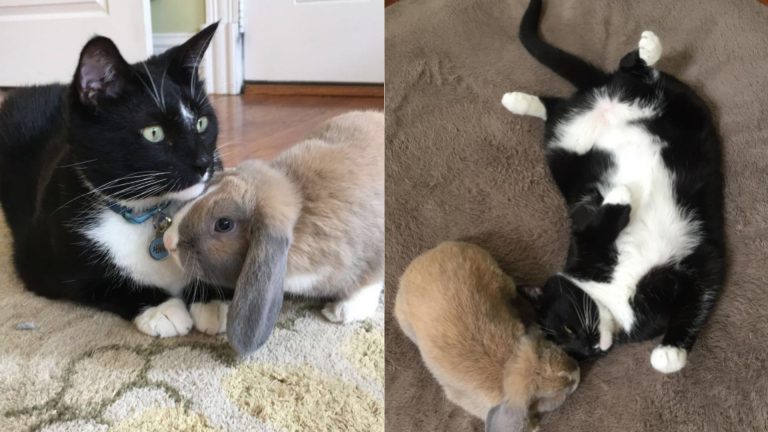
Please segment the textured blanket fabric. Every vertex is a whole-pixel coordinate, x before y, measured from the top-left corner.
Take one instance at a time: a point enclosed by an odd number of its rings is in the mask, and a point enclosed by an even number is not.
[[[262,349],[247,359],[238,360],[224,338],[204,335],[193,331],[190,335],[172,339],[155,339],[141,333],[130,323],[106,313],[37,297],[24,290],[11,265],[11,238],[0,211],[0,432],[38,430],[47,432],[166,431],[337,431],[382,432],[384,428],[383,308],[369,321],[345,326],[329,323],[319,312],[320,304],[287,301],[272,338]]]
[[[386,428],[395,432],[482,430],[482,423],[449,402],[421,362],[416,348],[403,336],[391,314],[398,278],[411,259],[444,239],[466,239],[488,248],[517,282],[539,283],[562,266],[566,253],[568,224],[564,205],[548,175],[542,154],[543,124],[537,118],[512,116],[499,104],[503,92],[518,90],[539,95],[569,95],[573,88],[526,54],[516,35],[527,0],[404,0],[386,10],[387,211]],[[652,370],[648,357],[656,341],[616,347],[607,357],[583,366],[583,383],[560,410],[545,417],[542,431],[723,431],[768,430],[768,178],[768,7],[752,0],[554,1],[546,1],[542,31],[547,40],[606,69],[614,69],[622,55],[635,48],[642,30],[655,30],[666,50],[658,67],[688,82],[703,96],[713,110],[724,144],[729,274],[722,297],[681,373],[666,376]]]

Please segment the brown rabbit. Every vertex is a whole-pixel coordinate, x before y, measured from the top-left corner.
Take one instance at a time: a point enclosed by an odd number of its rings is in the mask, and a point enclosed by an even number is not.
[[[579,384],[579,368],[577,363],[554,344],[545,340],[532,322],[534,313],[527,301],[518,296],[513,281],[503,273],[491,255],[480,247],[463,242],[445,242],[416,258],[407,268],[401,278],[394,313],[403,331],[418,347],[425,364],[443,388],[449,399],[477,417],[486,419],[486,431],[529,431],[536,427],[538,413],[556,409]]]
[[[384,245],[384,118],[381,112],[352,112],[334,118],[317,134],[283,153],[270,163],[255,160],[244,162],[234,170],[225,171],[212,180],[210,189],[198,199],[180,210],[164,238],[165,245],[179,263],[193,275],[213,284],[235,289],[231,307],[219,301],[190,306],[195,327],[211,334],[226,330],[231,344],[241,353],[251,352],[259,348],[270,335],[282,306],[284,293],[333,299],[322,312],[332,322],[348,322],[365,319],[375,312],[383,285]]]

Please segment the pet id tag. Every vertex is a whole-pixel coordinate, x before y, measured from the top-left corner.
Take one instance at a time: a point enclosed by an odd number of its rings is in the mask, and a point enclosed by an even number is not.
[[[154,260],[161,261],[167,258],[169,254],[163,243],[163,235],[164,233],[172,223],[172,219],[162,212],[159,212],[153,221],[153,225],[155,229],[155,237],[150,244],[149,249],[149,254]]]

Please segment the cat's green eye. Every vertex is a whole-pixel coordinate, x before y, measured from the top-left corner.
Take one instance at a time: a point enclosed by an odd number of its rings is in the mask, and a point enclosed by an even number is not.
[[[164,137],[164,132],[161,126],[150,126],[141,130],[141,133],[145,139],[153,143],[157,143],[163,140],[165,136]]]
[[[201,116],[203,117],[198,118],[196,124],[196,129],[198,133],[202,133],[203,132],[207,129],[208,125],[208,120],[206,116]]]

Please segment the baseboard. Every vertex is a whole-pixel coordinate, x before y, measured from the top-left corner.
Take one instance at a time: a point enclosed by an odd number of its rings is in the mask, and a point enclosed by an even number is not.
[[[187,41],[195,33],[155,33],[153,36],[153,49],[154,54],[160,54],[170,48],[181,44]]]
[[[384,97],[384,86],[379,84],[364,85],[356,84],[327,84],[305,83],[246,83],[244,94],[249,95],[308,96],[326,96],[349,97]]]

